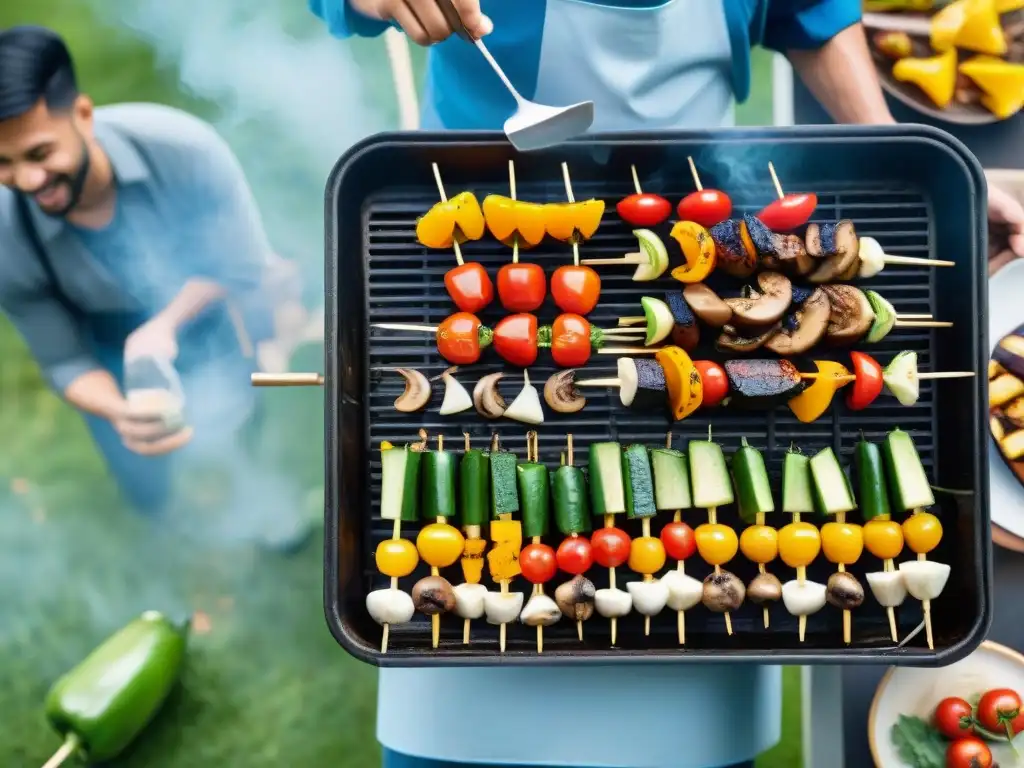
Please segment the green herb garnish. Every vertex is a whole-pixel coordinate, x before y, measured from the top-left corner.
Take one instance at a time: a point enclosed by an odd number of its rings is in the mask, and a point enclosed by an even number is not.
[[[936,729],[919,717],[900,715],[891,730],[891,739],[902,761],[914,768],[944,768],[946,763],[945,758],[948,743]]]

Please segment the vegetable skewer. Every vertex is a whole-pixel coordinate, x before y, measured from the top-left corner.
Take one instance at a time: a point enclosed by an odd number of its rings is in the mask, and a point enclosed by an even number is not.
[[[644,617],[644,634],[649,637],[651,617],[661,612],[669,598],[668,585],[654,578],[654,574],[661,570],[666,560],[666,551],[662,540],[651,535],[651,518],[658,512],[650,454],[644,445],[632,444],[625,449],[622,466],[624,478],[627,517],[631,519],[641,518],[642,536],[632,539],[629,550],[628,567],[633,571],[643,576],[642,581],[629,582],[627,586],[634,609]]]
[[[740,549],[749,560],[758,564],[759,575],[747,586],[747,596],[751,601],[762,605],[764,629],[768,629],[770,625],[769,604],[782,598],[782,586],[778,578],[766,571],[766,564],[772,562],[778,555],[778,533],[773,527],[766,525],[766,515],[775,511],[767,470],[762,453],[750,445],[743,436],[740,449],[732,456],[732,472],[736,490],[739,513],[742,519],[750,524],[741,534],[739,542]]]
[[[561,610],[554,600],[544,594],[544,583],[551,580],[557,573],[556,555],[553,549],[541,541],[548,531],[550,508],[550,487],[549,472],[543,464],[539,464],[538,432],[532,431],[527,433],[527,462],[519,464],[516,468],[523,524],[523,534],[532,540],[520,553],[520,565],[524,578],[533,585],[533,592],[519,616],[522,623],[536,628],[538,654],[543,652],[543,629],[556,623],[562,616]]]
[[[512,263],[503,265],[497,274],[497,290],[502,306],[510,312],[531,312],[543,305],[547,289],[546,277],[543,268],[535,263],[519,263],[520,236],[517,230],[512,236]],[[516,202],[516,188],[514,162],[510,159],[508,165],[509,170],[510,198],[514,206]]]
[[[704,227],[709,228],[730,217],[732,210],[732,204],[730,198],[722,191],[715,189],[704,189],[692,157],[688,156],[687,159],[696,191],[685,196],[679,203],[677,207],[677,214],[680,220],[694,222]]]
[[[772,181],[779,199],[769,204],[757,214],[757,218],[772,230],[793,230],[808,222],[817,206],[817,197],[814,193],[798,194],[785,194],[774,167],[773,163],[769,162],[768,166]]]
[[[791,447],[785,456],[783,470],[783,512],[793,514],[793,521],[779,530],[779,553],[782,560],[789,566],[796,569],[797,578],[782,585],[782,599],[789,614],[798,616],[798,635],[801,643],[805,638],[807,616],[818,612],[826,604],[826,586],[806,579],[806,569],[814,560],[820,551],[821,543],[820,535],[816,527],[800,519],[801,514],[811,514],[814,510],[814,496],[813,481],[809,458]]]
[[[623,198],[615,207],[621,219],[636,227],[650,227],[663,223],[669,216],[672,209],[671,204],[664,198],[655,194],[643,193],[635,165],[631,165],[631,172],[635,193]]]
[[[512,579],[521,573],[520,554],[522,547],[522,524],[512,516],[520,510],[517,476],[517,462],[514,454],[500,449],[499,437],[496,432],[492,439],[490,462],[491,476],[491,512],[490,535],[493,545],[487,556],[491,579],[500,585],[500,593],[489,592],[485,598],[485,612],[488,623],[499,625],[499,648],[503,654],[506,644],[506,625],[520,615],[524,598],[522,593],[508,591]]]
[[[563,454],[563,464],[554,473],[552,480],[552,490],[556,525],[561,533],[566,536],[557,549],[556,558],[559,569],[571,575],[571,579],[555,589],[555,598],[564,615],[576,623],[579,640],[583,641],[583,623],[593,615],[596,588],[585,575],[593,563],[593,547],[584,534],[590,531],[587,480],[582,470],[574,465],[573,435],[567,434],[567,451],[568,464],[564,463],[567,454]]]
[[[595,607],[599,614],[610,620],[612,647],[617,643],[617,619],[628,614],[632,607],[631,594],[617,587],[615,570],[627,562],[630,554],[631,539],[626,532],[616,527],[615,516],[626,513],[626,493],[623,478],[623,466],[624,456],[620,444],[616,442],[592,443],[589,447],[589,479],[591,499],[591,511],[594,517],[603,520],[605,526],[594,531],[590,538],[596,564],[609,569],[609,588],[597,590],[595,594]]]
[[[672,448],[672,435],[670,431],[666,437],[665,449],[652,449],[651,456],[655,487],[655,500],[659,511],[672,510],[674,519],[663,527],[660,537],[667,555],[677,561],[676,569],[668,572],[660,579],[668,589],[668,606],[677,612],[677,628],[679,645],[685,645],[685,612],[702,601],[703,593],[703,583],[685,573],[685,561],[697,551],[694,532],[688,524],[682,521],[682,510],[692,508],[692,501],[687,455]]]
[[[634,229],[633,234],[637,239],[640,250],[617,258],[601,258],[585,259],[581,263],[587,266],[616,265],[637,265],[632,280],[639,282],[646,282],[654,280],[661,276],[669,267],[669,256],[664,243],[658,235],[649,229]]]
[[[464,583],[454,586],[456,613],[464,619],[463,632],[463,644],[469,644],[472,620],[481,618],[484,614],[484,601],[488,590],[481,582],[486,541],[482,537],[482,527],[486,523],[490,491],[490,479],[489,456],[485,452],[471,447],[469,432],[464,432],[464,451],[458,472],[460,499],[459,507],[465,541],[461,561]]]

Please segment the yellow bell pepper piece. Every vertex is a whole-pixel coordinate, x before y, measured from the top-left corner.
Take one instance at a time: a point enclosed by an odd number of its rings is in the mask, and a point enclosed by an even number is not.
[[[798,420],[804,423],[811,423],[818,419],[828,408],[836,392],[850,382],[842,378],[852,375],[841,363],[825,360],[815,361],[820,376],[805,390],[789,401],[788,405]]]
[[[1024,8],[1024,0],[995,0],[995,6],[997,14],[1006,14]]]
[[[461,192],[448,200],[437,203],[423,216],[417,222],[416,232],[418,242],[429,248],[440,249],[451,247],[456,240],[460,243],[470,240],[479,240],[483,236],[485,228],[484,216],[477,198],[470,192]]]
[[[667,346],[656,353],[656,360],[662,367],[668,392],[670,409],[674,420],[682,420],[695,411],[702,401],[703,387],[700,375],[688,354],[678,346]]]
[[[490,536],[494,546],[487,554],[488,565],[492,579],[496,582],[511,580],[521,573],[519,561],[519,556],[522,546],[522,530],[520,521],[499,519],[490,522]]]
[[[671,275],[674,279],[687,284],[702,282],[709,276],[716,266],[717,252],[715,244],[709,232],[699,224],[689,221],[680,221],[675,224],[670,232],[670,236],[679,244],[685,259],[686,263],[672,270]]]
[[[999,56],[1005,55],[1008,49],[1006,38],[995,4],[995,0],[969,0],[966,10],[966,16],[954,39],[954,45],[958,48]]]
[[[954,48],[956,38],[967,17],[968,7],[972,0],[956,0],[937,12],[932,18],[930,25],[930,45],[937,52],[942,53]]]
[[[580,242],[590,239],[596,232],[603,216],[605,205],[604,200],[593,199],[584,201],[569,203],[548,203],[543,207],[547,233],[555,239],[565,242]]]
[[[462,571],[466,583],[477,584],[481,582],[483,567],[483,555],[486,548],[486,540],[477,538],[479,539],[466,539],[461,562]]]
[[[957,52],[952,48],[940,55],[926,58],[906,58],[896,62],[891,73],[899,81],[915,84],[940,108],[946,108],[952,101],[954,96],[957,76]]]
[[[960,64],[960,72],[971,79],[984,93],[982,100],[983,105],[1001,119],[1005,119],[1013,115],[1024,106],[1024,64],[1012,63],[990,56],[977,56]]]

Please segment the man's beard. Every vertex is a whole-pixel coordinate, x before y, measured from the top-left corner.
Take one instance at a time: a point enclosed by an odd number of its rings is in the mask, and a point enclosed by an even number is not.
[[[77,169],[71,174],[59,174],[50,181],[46,186],[66,186],[69,191],[67,204],[58,211],[39,208],[47,215],[54,218],[64,218],[77,206],[80,201],[90,169],[90,156],[87,144],[83,138],[79,136],[81,143],[81,159]],[[38,191],[31,193],[24,193],[31,196],[38,193]]]

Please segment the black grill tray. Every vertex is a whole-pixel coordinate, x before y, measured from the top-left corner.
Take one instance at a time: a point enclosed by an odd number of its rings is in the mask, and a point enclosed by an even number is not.
[[[986,370],[985,180],[976,159],[954,138],[935,128],[905,125],[897,127],[813,127],[705,132],[595,135],[548,151],[518,155],[499,133],[381,134],[354,146],[335,166],[326,191],[326,500],[325,613],[338,643],[359,659],[382,666],[728,660],[766,663],[944,665],[965,656],[983,640],[991,619],[987,450],[984,446],[987,376],[922,383],[921,401],[908,409],[885,395],[865,412],[850,413],[837,396],[831,411],[814,424],[802,426],[785,407],[768,414],[702,409],[673,428],[677,448],[712,429],[729,454],[743,436],[765,452],[776,494],[782,455],[792,441],[809,453],[831,445],[847,464],[859,432],[876,441],[896,425],[911,432],[934,483],[963,493],[936,495],[945,535],[933,557],[952,566],[950,582],[932,608],[936,650],[927,650],[923,632],[901,649],[891,643],[884,611],[870,595],[853,616],[853,645],[841,644],[841,612],[829,606],[809,618],[805,643],[798,642],[796,620],[779,605],[772,609],[770,630],[763,629],[760,608],[747,604],[732,615],[734,636],[727,636],[722,617],[698,606],[687,613],[687,644],[678,646],[673,612],[654,617],[649,638],[635,613],[620,621],[618,647],[611,648],[609,622],[594,614],[579,643],[573,622],[565,620],[545,630],[544,654],[537,653],[533,628],[509,624],[507,651],[499,654],[496,628],[475,620],[471,644],[462,645],[462,619],[442,616],[440,649],[431,649],[429,621],[418,614],[410,624],[391,628],[388,653],[380,654],[381,628],[367,615],[366,592],[389,583],[375,571],[373,551],[392,526],[379,518],[379,441],[411,442],[421,426],[460,449],[465,428],[482,447],[496,428],[505,447],[524,456],[526,426],[507,421],[486,422],[472,411],[452,417],[438,416],[442,386],[425,412],[406,417],[391,407],[403,384],[397,376],[370,372],[379,366],[408,366],[433,376],[446,368],[431,335],[367,329],[371,322],[437,323],[455,310],[443,286],[443,274],[455,264],[452,253],[427,250],[415,243],[414,223],[438,198],[430,163],[439,163],[447,192],[508,193],[507,160],[515,159],[519,198],[536,201],[564,201],[561,161],[569,164],[576,199],[601,197],[609,204],[599,233],[581,248],[583,257],[615,257],[636,248],[631,229],[616,216],[614,202],[633,191],[629,164],[636,164],[643,187],[676,202],[693,189],[686,158],[692,154],[706,187],[727,190],[739,213],[754,212],[775,197],[766,165],[772,160],[787,191],[815,191],[820,197],[815,219],[852,218],[860,234],[874,236],[892,253],[955,260],[953,269],[888,266],[879,276],[859,284],[877,289],[903,313],[924,313],[956,323],[950,330],[897,329],[881,344],[862,347],[884,364],[900,349],[916,350],[922,370]],[[548,412],[540,431],[541,461],[557,466],[566,431],[573,433],[579,456],[594,440],[663,444],[668,418],[622,409],[615,391],[589,390],[587,407],[570,417]],[[632,283],[630,267],[600,267],[603,300],[589,318],[597,327],[610,327],[618,316],[640,314],[639,297],[679,287],[667,274],[655,283]],[[493,276],[511,250],[487,237],[464,247],[465,258],[482,262]],[[521,258],[541,264],[547,273],[572,260],[570,247],[547,241]],[[490,350],[478,365],[462,370],[460,380],[470,391],[477,378],[504,365]],[[901,639],[922,621],[921,605],[911,598],[897,611]],[[585,372],[601,377],[614,371],[615,356],[594,354]],[[540,386],[554,369],[543,350],[530,376]],[[747,582],[756,569],[739,554],[728,567]],[[821,555],[808,576],[823,583],[834,569]],[[708,332],[694,358],[721,359]],[[858,576],[881,567],[867,552],[852,570]],[[497,300],[479,316],[491,327],[504,313]],[[687,562],[687,572],[701,578],[711,569],[696,557]],[[503,391],[513,397],[522,379],[511,367]],[[718,520],[742,529],[734,508],[723,508]],[[547,324],[559,313],[550,301],[535,314]],[[777,559],[768,569],[785,581],[794,573]],[[595,567],[588,574],[600,589],[608,571]],[[683,513],[693,526],[707,520],[705,511]],[[425,571],[423,565],[400,585],[406,592]],[[463,580],[457,563],[447,575],[453,584]],[[402,534],[414,540],[419,525],[405,524]],[[662,229],[675,265],[679,250]],[[848,361],[847,352],[813,354]],[[781,514],[772,523],[780,527],[790,520]],[[636,577],[622,567],[618,580]],[[529,591],[521,577],[512,588]],[[623,525],[637,536],[638,522]]]

